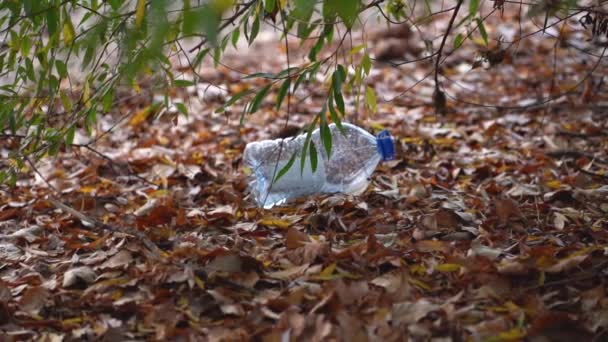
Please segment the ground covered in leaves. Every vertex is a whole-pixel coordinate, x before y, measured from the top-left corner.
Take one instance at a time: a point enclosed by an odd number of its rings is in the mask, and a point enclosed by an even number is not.
[[[298,134],[320,109],[326,92],[317,82],[306,83],[293,95],[289,123],[285,125],[286,112],[273,110],[275,88],[257,113],[238,126],[242,103],[219,115],[213,112],[234,93],[266,84],[260,79],[242,79],[243,73],[277,72],[286,67],[283,43],[268,38],[244,52],[229,54],[216,69],[211,64],[199,69],[200,84],[172,91],[171,98],[188,106],[189,118],[180,115],[178,110],[156,113],[150,105],[162,94],[154,93],[152,81],[140,83],[142,94],[125,89],[111,114],[100,118],[97,141],[77,133],[76,147],[37,165],[12,188],[0,187],[0,335],[7,340],[161,339],[176,340],[387,340],[480,340],[585,341],[607,339],[608,311],[606,284],[608,273],[608,95],[602,82],[608,67],[599,57],[605,48],[594,45],[574,18],[540,33],[533,21],[520,24],[508,12],[487,22],[488,36],[513,41],[520,30],[535,34],[516,44],[491,42],[489,53],[470,40],[445,60],[441,79],[448,103],[442,115],[433,101],[433,63],[427,60],[395,66],[394,57],[416,59],[424,47],[416,31],[398,44],[378,32],[369,42],[387,62],[376,61],[367,83],[376,90],[377,114],[355,109],[353,97],[347,97],[347,120],[374,132],[387,127],[396,138],[398,160],[379,165],[366,192],[358,196],[337,194],[307,197],[267,211],[256,207],[249,196],[241,156],[247,141]],[[500,52],[507,45],[505,56],[474,69],[476,55]],[[428,35],[441,37],[450,13],[428,26]],[[293,42],[291,63],[302,63],[304,52]],[[187,61],[175,58],[177,69]]]

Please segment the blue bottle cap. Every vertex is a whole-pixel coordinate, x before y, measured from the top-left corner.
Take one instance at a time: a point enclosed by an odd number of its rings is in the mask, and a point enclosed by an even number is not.
[[[388,130],[382,130],[377,136],[377,142],[378,150],[382,157],[383,161],[389,161],[395,159],[395,152],[394,143],[391,135]]]

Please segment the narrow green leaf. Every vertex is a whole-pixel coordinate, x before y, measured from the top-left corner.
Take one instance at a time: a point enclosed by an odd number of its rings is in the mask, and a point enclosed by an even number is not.
[[[364,69],[366,75],[369,75],[372,65],[372,62],[370,56],[369,58],[369,54],[365,53],[365,54],[363,57],[362,62],[361,62]]]
[[[70,100],[64,90],[60,90],[60,98],[63,106],[67,114],[72,112],[72,104]]]
[[[252,104],[249,110],[249,114],[255,113],[259,108],[263,99],[268,92],[272,85],[273,84],[269,84],[263,88],[260,92],[258,92],[252,101]]]
[[[302,156],[300,160],[300,169],[301,175],[302,177],[303,173],[305,166],[307,152],[309,148],[310,142],[311,144],[312,133],[319,119],[319,116],[316,116],[312,123],[309,126],[307,130],[307,134],[305,140],[305,142],[302,149]]]
[[[184,103],[179,102],[174,103],[174,104],[178,110],[179,111],[187,118],[189,115],[187,107],[183,104]]]
[[[341,93],[339,92],[335,92],[335,90],[333,95],[338,109],[341,113],[343,115],[345,115],[345,105],[343,97]]]
[[[483,23],[481,19],[480,18],[476,18],[476,22],[477,22],[480,33],[484,42],[487,47],[488,44],[488,37],[487,32]]]
[[[272,79],[276,79],[276,75],[272,73],[262,72],[256,72],[258,73],[249,74],[241,78],[243,80],[255,78],[261,78]]]
[[[313,173],[316,172],[318,164],[318,161],[317,150],[315,146],[314,141],[311,141],[309,151],[311,163],[311,169]]]
[[[76,127],[73,124],[68,130],[66,133],[65,138],[65,144],[68,145],[72,145],[72,144],[74,140]]]
[[[459,32],[455,38],[454,43],[454,49],[458,49],[462,44],[463,40],[463,35],[460,33]]]
[[[479,0],[470,0],[469,7],[469,15],[471,18],[475,17],[479,7]]]
[[[332,138],[331,131],[327,123],[322,123],[320,127],[320,129],[321,139],[325,149],[327,156],[328,160],[330,156],[332,149]]]
[[[294,152],[293,154],[287,163],[287,164],[284,165],[278,173],[276,177],[273,182],[274,183],[278,182],[291,168],[293,165],[295,161],[297,156],[297,152]]]
[[[297,78],[292,91],[295,92],[298,88],[301,83],[306,77],[306,72],[302,72]]]
[[[236,49],[237,48],[237,44],[240,37],[240,31],[238,28],[233,31],[231,39],[233,47]]]
[[[60,17],[60,12],[58,7],[56,6],[52,6],[46,13],[47,28],[48,30],[49,36],[52,37],[59,31]]]
[[[291,79],[287,78],[280,87],[276,102],[276,110],[279,110],[285,97],[286,96],[288,91],[291,84]]]
[[[175,87],[186,87],[194,85],[194,82],[189,80],[173,80],[173,83]]]
[[[255,19],[253,25],[252,23],[251,32],[249,38],[249,45],[251,45],[257,36],[259,32],[260,26],[260,19],[258,15]]]
[[[332,95],[330,94],[327,101],[330,114],[332,120],[336,125],[338,127],[342,134],[345,134],[340,117],[340,116],[335,109],[333,102],[334,100]]]
[[[377,102],[374,90],[371,86],[367,86],[366,90],[366,94],[365,98],[366,104],[373,114],[377,112]]]
[[[221,112],[235,103],[244,96],[252,92],[249,90],[244,90],[240,92],[231,97],[227,102],[215,111],[217,113]]]
[[[105,93],[102,99],[103,111],[107,113],[108,112],[109,112],[112,106],[113,101],[115,92],[116,91],[112,88]]]

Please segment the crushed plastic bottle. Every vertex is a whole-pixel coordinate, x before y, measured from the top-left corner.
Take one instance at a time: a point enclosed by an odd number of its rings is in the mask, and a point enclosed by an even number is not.
[[[328,160],[325,149],[321,140],[319,128],[312,132],[311,143],[314,143],[318,154],[316,172],[312,171],[310,156],[307,151],[303,172],[301,168],[301,153],[306,140],[306,133],[292,138],[259,141],[247,144],[244,153],[244,163],[251,169],[252,177],[250,184],[250,190],[256,201],[260,206],[268,209],[276,205],[280,205],[294,198],[317,193],[338,193],[357,194],[363,192],[369,183],[369,178],[379,162],[394,159],[395,155],[393,141],[389,132],[385,130],[375,137],[363,129],[349,123],[342,123],[343,132],[334,124],[329,125],[332,141],[331,153]],[[277,181],[272,183],[273,179],[291,159],[295,152],[295,160],[289,170]]]

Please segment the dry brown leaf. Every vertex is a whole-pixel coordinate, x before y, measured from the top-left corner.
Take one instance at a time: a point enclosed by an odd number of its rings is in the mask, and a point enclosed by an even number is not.
[[[116,254],[111,257],[103,263],[100,267],[103,268],[120,268],[128,266],[133,260],[133,256],[129,251],[125,250],[121,250]]]
[[[512,221],[519,218],[522,218],[523,216],[516,202],[509,198],[497,198],[494,202],[495,207],[499,225],[503,226]]]
[[[417,322],[432,312],[441,309],[440,305],[434,304],[428,300],[423,298],[414,302],[410,302],[408,301],[404,302],[396,303],[392,305],[392,314],[393,320],[396,325],[400,325],[402,324],[407,325],[412,324]]]
[[[45,305],[50,296],[50,294],[48,290],[42,287],[34,286],[35,287],[30,287],[23,293],[21,298],[19,302],[19,309],[31,315],[37,315],[42,309]]]
[[[288,230],[285,237],[285,244],[288,249],[293,249],[298,248],[304,245],[305,243],[310,241],[310,239],[307,234],[301,232],[295,228],[292,227],[288,229]]]

